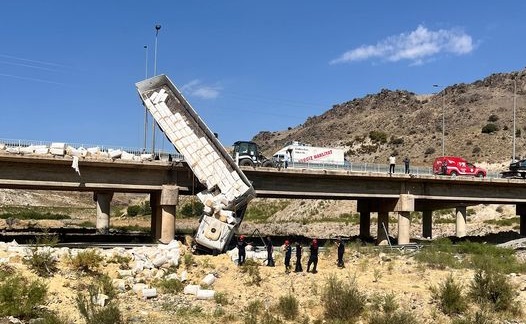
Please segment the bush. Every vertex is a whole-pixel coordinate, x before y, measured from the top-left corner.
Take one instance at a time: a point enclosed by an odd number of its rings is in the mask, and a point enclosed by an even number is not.
[[[198,201],[193,201],[183,205],[181,208],[181,215],[185,217],[190,217],[201,216],[203,213],[204,208],[204,204]]]
[[[482,128],[482,133],[486,133],[488,134],[493,133],[499,130],[499,128],[496,124],[490,123],[489,123]]]
[[[475,275],[470,285],[470,289],[469,296],[481,306],[489,306],[496,311],[509,311],[514,310],[515,304],[513,287],[511,285],[503,274],[481,270],[478,270]]]
[[[361,315],[364,310],[366,297],[358,290],[355,281],[348,283],[342,282],[334,276],[328,278],[322,293],[322,297],[325,319],[332,320],[336,320],[352,322],[356,320]]]
[[[441,311],[448,316],[461,314],[466,310],[468,305],[466,301],[465,297],[462,292],[462,287],[459,283],[458,285],[450,274],[444,282],[437,287],[431,287],[432,296],[434,300],[438,302],[438,306]]]
[[[259,286],[262,280],[260,273],[259,264],[255,261],[251,259],[247,259],[239,268],[242,273],[248,274],[248,279],[244,282],[248,285],[254,285]]]
[[[227,294],[222,292],[216,292],[214,295],[214,300],[216,303],[216,304],[224,306],[229,304],[229,302]]]
[[[23,258],[23,262],[27,265],[29,269],[36,273],[39,276],[44,277],[48,277],[53,275],[57,270],[57,260],[52,254],[50,250],[43,250],[39,251],[37,247],[33,247],[29,255]]]
[[[143,202],[139,205],[132,205],[128,206],[127,211],[127,215],[132,217],[140,215],[150,215],[152,212],[150,204],[150,201],[146,201],[144,202]]]
[[[184,285],[180,280],[176,279],[161,279],[161,280],[154,281],[153,286],[157,287],[162,293],[176,294],[184,290]]]
[[[452,321],[453,324],[491,324],[495,323],[495,321],[490,315],[485,312],[476,312],[475,314],[460,318],[457,318]]]
[[[279,299],[278,304],[277,306],[278,310],[286,320],[295,320],[297,317],[299,313],[299,305],[298,301],[295,296],[289,293],[288,295],[282,296]]]
[[[99,267],[102,261],[103,261],[103,257],[95,250],[91,249],[87,249],[79,252],[74,256],[69,256],[69,264],[74,270],[86,272],[95,272]]]
[[[400,145],[404,143],[404,139],[403,138],[399,138],[391,137],[389,144],[396,145]]]
[[[102,276],[92,284],[87,287],[87,293],[81,291],[77,294],[76,299],[77,306],[81,315],[85,320],[87,324],[114,324],[125,323],[117,305],[114,301],[115,293],[113,286],[111,286],[111,279],[107,276]],[[98,294],[106,294],[109,298],[108,303],[104,306],[96,304]],[[108,282],[111,287],[110,289],[108,286]]]
[[[415,324],[419,323],[414,316],[414,315],[409,312],[403,311],[397,311],[393,313],[374,314],[369,323],[372,324]]]
[[[428,147],[424,152],[425,156],[426,155],[434,154],[436,152],[435,148],[431,147]]]
[[[373,143],[377,143],[384,144],[387,142],[387,134],[383,132],[374,130],[369,133],[369,137]]]
[[[493,114],[489,116],[488,121],[489,122],[493,122],[491,123],[498,121],[499,119],[499,117],[495,114]]]
[[[43,312],[39,306],[45,303],[47,292],[47,285],[41,281],[31,281],[17,274],[12,274],[10,275],[2,276],[0,283],[0,317],[7,316],[12,316],[21,319],[26,320],[37,317],[43,314]]]
[[[140,210],[140,206],[138,205],[130,205],[132,206],[128,206],[127,211],[127,215],[130,216],[136,216],[138,215]]]

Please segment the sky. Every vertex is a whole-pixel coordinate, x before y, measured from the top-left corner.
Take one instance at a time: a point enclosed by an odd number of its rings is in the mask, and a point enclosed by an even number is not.
[[[249,140],[260,131],[277,131],[300,125],[309,117],[320,115],[335,105],[387,89],[406,90],[419,94],[429,94],[437,91],[433,84],[443,86],[474,82],[492,74],[522,70],[526,65],[525,20],[526,2],[521,0],[497,1],[452,0],[432,1],[411,0],[401,1],[295,1],[246,1],[236,0],[154,1],[116,0],[64,1],[19,0],[3,1],[0,13],[0,141],[8,139],[71,143],[128,148],[144,148],[146,132],[146,150],[152,147],[152,121],[150,116],[145,132],[145,111],[134,84],[155,74],[167,74],[212,131],[219,134],[219,140],[227,147],[237,140]],[[171,144],[157,131],[155,149],[171,150]],[[162,26],[156,35],[156,25]]]

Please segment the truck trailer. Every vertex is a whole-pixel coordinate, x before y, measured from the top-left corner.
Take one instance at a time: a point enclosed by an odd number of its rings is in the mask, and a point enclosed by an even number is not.
[[[289,158],[289,163],[294,164],[323,164],[344,165],[345,161],[344,156],[344,150],[338,148],[316,147],[296,141],[293,141],[288,143],[281,149],[274,153],[273,158],[278,161],[284,161],[287,154]]]

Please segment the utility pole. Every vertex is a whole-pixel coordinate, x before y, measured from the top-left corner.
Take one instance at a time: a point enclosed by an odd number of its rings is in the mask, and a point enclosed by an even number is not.
[[[147,129],[148,115],[148,111],[145,105],[144,124],[144,140],[143,153],[147,152],[146,151],[147,139]],[[149,78],[148,77],[148,46],[146,45],[144,45],[145,53],[145,79]]]
[[[155,38],[154,61],[154,76],[157,76],[157,59],[158,39],[158,35],[161,28],[161,25],[158,24],[154,26],[156,31]],[[152,118],[152,154],[155,158],[155,134],[156,122],[154,118]]]
[[[514,88],[513,107],[513,137],[512,135],[513,141],[512,161],[513,162],[515,162],[516,158],[515,144],[516,140],[516,101],[517,89],[516,78],[514,78]]]
[[[444,93],[442,95],[442,156],[445,156],[445,90]],[[442,88],[444,88],[443,87],[437,84],[433,84],[433,87]]]

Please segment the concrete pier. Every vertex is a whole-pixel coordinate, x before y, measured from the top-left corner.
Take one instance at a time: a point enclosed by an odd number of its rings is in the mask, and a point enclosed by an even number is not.
[[[398,214],[398,244],[406,244],[410,243],[410,212],[406,211],[399,211]]]
[[[113,196],[113,192],[97,192],[93,195],[97,205],[96,227],[97,233],[102,234],[109,234],[110,218],[110,204]]]
[[[456,236],[459,237],[463,237],[467,235],[467,227],[466,210],[466,206],[459,206],[457,207],[456,208]]]
[[[423,212],[422,225],[422,237],[427,238],[431,239],[432,237],[432,211],[430,210],[424,210]]]
[[[175,228],[176,208],[178,201],[178,194],[179,189],[177,186],[169,185],[163,185],[162,189],[160,202],[161,210],[161,235],[159,241],[163,243],[167,244],[172,241],[175,237]]]
[[[366,211],[360,211],[360,216],[359,233],[359,237],[362,239],[366,239],[370,237],[371,237],[370,230],[371,221],[371,217],[370,212]]]
[[[382,212],[378,212],[377,234],[377,239],[376,244],[379,245],[386,245],[388,244],[388,240],[387,236],[389,234],[389,213],[386,211],[380,211]],[[384,227],[385,225],[385,229],[384,231]]]

